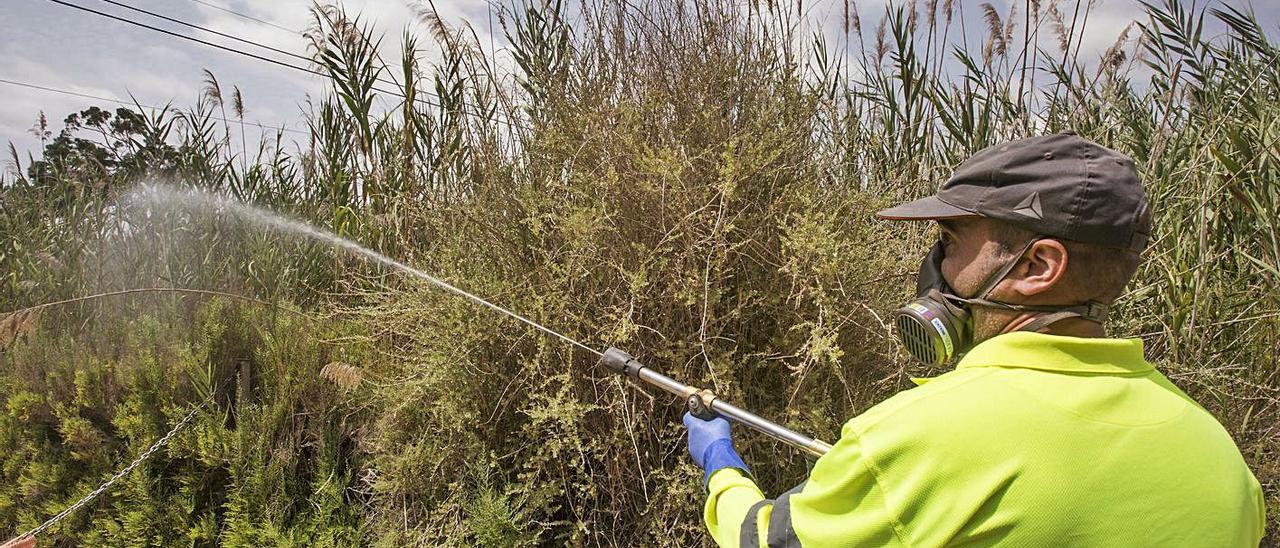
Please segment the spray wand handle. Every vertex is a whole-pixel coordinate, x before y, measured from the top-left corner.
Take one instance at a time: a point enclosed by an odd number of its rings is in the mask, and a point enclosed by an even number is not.
[[[603,362],[605,366],[618,373],[656,387],[679,397],[686,402],[691,413],[704,420],[719,415],[790,445],[817,457],[821,457],[831,449],[830,444],[807,436],[761,417],[718,398],[709,390],[703,390],[677,381],[643,364],[624,351],[611,346],[603,355]]]
[[[687,396],[687,403],[688,411],[694,416],[703,420],[713,420],[718,414],[706,404],[707,397],[715,398],[714,394],[707,390],[703,390],[698,393]],[[701,393],[706,391],[706,394]]]

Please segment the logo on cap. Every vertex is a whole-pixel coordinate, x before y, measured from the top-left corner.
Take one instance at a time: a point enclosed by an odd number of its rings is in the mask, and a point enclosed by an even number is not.
[[[1040,198],[1038,192],[1034,192],[1016,205],[1012,212],[1021,215],[1041,220],[1043,220],[1043,216]]]

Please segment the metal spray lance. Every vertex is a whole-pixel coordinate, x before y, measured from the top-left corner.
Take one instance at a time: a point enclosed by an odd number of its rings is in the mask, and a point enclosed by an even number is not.
[[[707,421],[719,414],[737,423],[774,438],[796,448],[818,457],[825,455],[831,448],[830,444],[804,435],[761,417],[718,398],[711,390],[697,388],[677,381],[643,364],[624,351],[611,346],[602,356],[604,365],[614,371],[658,388],[682,398],[686,401],[691,414]]]
[[[602,353],[572,338],[428,274],[356,245],[357,252],[404,270],[441,288],[517,320],[538,330],[555,337],[601,358],[604,365],[613,371],[653,386],[684,399],[693,415],[708,421],[718,414],[732,421],[776,439],[819,458],[831,449],[830,444],[804,435],[717,398],[713,392],[688,385],[671,378],[641,363],[625,351],[612,347]]]
[[[822,456],[832,447],[828,444],[801,434],[719,399],[711,392],[681,383],[642,364],[622,350],[611,348],[602,353],[572,338],[429,274],[325,230],[217,195],[179,191],[162,186],[142,185],[133,195],[133,199],[149,203],[166,203],[212,205],[227,209],[241,217],[284,231],[306,235],[370,260],[402,271],[449,292],[516,320],[601,358],[604,364],[612,370],[661,389],[685,400],[691,413],[700,418],[709,419],[718,414],[751,429],[755,430],[815,456]]]

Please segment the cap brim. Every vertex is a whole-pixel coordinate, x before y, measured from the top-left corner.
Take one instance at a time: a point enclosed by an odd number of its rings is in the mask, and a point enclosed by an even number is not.
[[[944,202],[936,196],[930,196],[880,211],[876,215],[879,219],[894,220],[935,220],[979,216],[975,213]]]

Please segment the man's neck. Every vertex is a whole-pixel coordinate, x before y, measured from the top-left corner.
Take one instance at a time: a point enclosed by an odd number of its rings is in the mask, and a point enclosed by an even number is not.
[[[1059,320],[1043,328],[1040,332],[1052,335],[1088,338],[1106,338],[1105,328],[1102,324],[1076,317]],[[1021,313],[1010,322],[1001,332],[1002,334],[1017,331],[1045,313]]]

